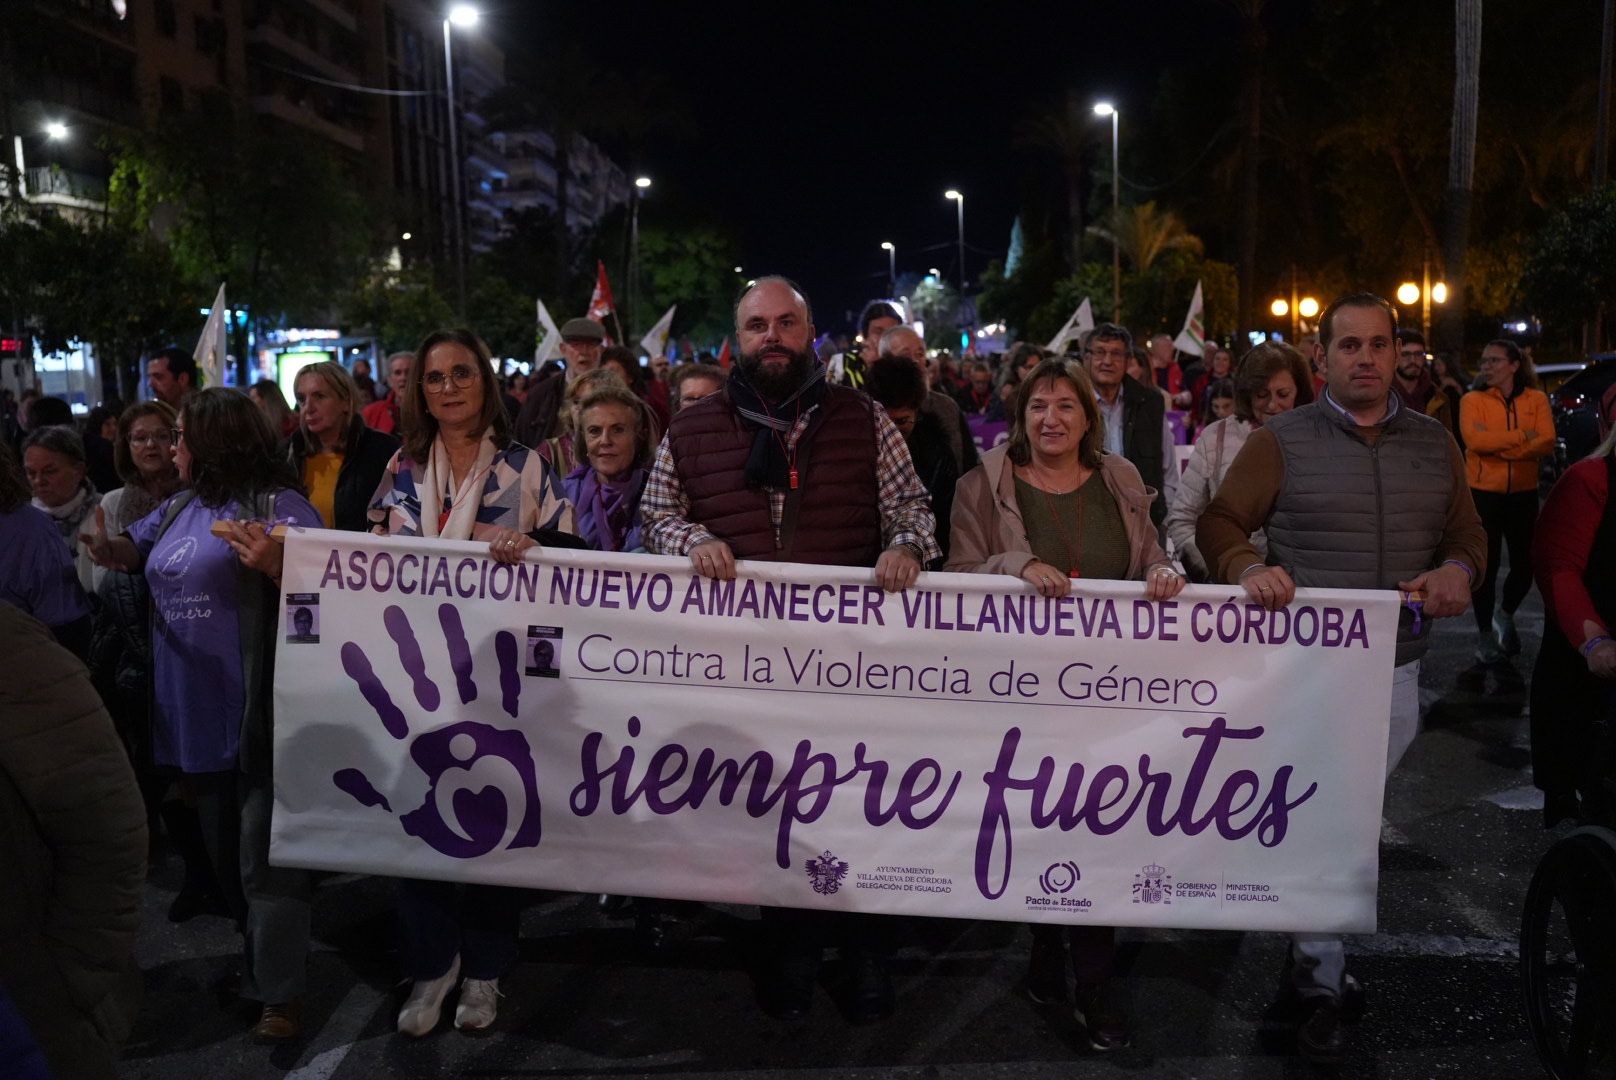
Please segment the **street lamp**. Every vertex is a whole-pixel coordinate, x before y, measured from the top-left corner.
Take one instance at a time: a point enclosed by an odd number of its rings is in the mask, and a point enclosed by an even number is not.
[[[636,310],[638,266],[638,211],[643,192],[647,191],[652,185],[652,180],[644,175],[636,177],[631,195],[631,217],[627,317],[629,332],[632,335]]]
[[[1095,115],[1103,118],[1109,117],[1111,124],[1111,160],[1113,169],[1112,188],[1112,213],[1111,230],[1113,238],[1112,248],[1113,290],[1113,321],[1120,323],[1120,248],[1119,243],[1120,217],[1119,198],[1120,176],[1119,151],[1119,112],[1112,103],[1102,101],[1094,105],[1092,110]]]
[[[19,198],[27,198],[27,186],[23,134],[16,134],[14,138],[14,152],[16,171],[16,191]],[[51,141],[61,141],[68,137],[70,129],[63,121],[48,121],[38,133]]]
[[[960,273],[960,295],[963,300],[966,288],[964,226],[964,195],[956,189],[950,189],[945,192],[945,198],[955,201],[957,205],[959,275]]]
[[[889,257],[889,283],[888,294],[895,292],[895,246],[892,242],[888,241],[881,244],[881,248],[887,252]]]
[[[465,261],[464,191],[462,187],[452,44],[452,26],[468,29],[475,26],[479,19],[478,9],[471,4],[454,4],[443,21],[443,31],[446,81],[446,102],[448,113],[448,135],[455,236],[454,241],[457,282],[458,314],[463,318],[466,304]]]
[[[1417,303],[1421,305],[1421,319],[1423,333],[1429,343],[1431,332],[1431,303],[1444,304],[1448,297],[1447,285],[1442,281],[1432,282],[1430,278],[1429,258],[1424,261],[1422,276],[1422,283],[1407,281],[1401,284],[1396,291],[1397,300],[1403,307],[1411,307]]]

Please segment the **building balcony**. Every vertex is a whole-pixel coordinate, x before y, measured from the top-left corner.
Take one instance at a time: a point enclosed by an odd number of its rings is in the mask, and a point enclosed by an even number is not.
[[[107,195],[107,183],[105,179],[87,174],[47,166],[27,168],[24,172],[26,198],[30,203],[89,209],[100,209],[104,207]]]
[[[312,69],[323,76],[339,81],[352,82],[361,72],[330,59],[272,24],[262,23],[249,30],[245,38],[249,46],[262,46],[278,52]]]
[[[358,153],[364,153],[366,146],[364,135],[323,118],[313,111],[294,104],[286,98],[272,95],[256,96],[251,99],[251,107],[256,114],[275,117],[303,128]]]
[[[306,6],[319,12],[352,34],[359,34],[359,23],[356,7],[348,0],[301,0]]]

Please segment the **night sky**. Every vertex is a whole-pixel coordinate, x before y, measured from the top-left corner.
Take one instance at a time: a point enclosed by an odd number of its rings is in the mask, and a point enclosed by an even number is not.
[[[673,84],[696,128],[687,137],[654,139],[638,149],[602,140],[626,168],[653,176],[656,186],[642,209],[642,223],[653,220],[659,203],[676,203],[725,222],[738,238],[747,277],[775,271],[798,279],[814,303],[820,329],[840,329],[845,312],[886,291],[886,239],[897,244],[899,275],[936,268],[956,280],[956,208],[942,193],[955,186],[966,194],[967,269],[974,280],[990,258],[1004,256],[1025,169],[1054,167],[1015,146],[1015,126],[1030,104],[1076,86],[1083,100],[1114,99],[1121,109],[1125,163],[1131,123],[1149,106],[1160,73],[1167,65],[1205,59],[1208,48],[1234,55],[1229,9],[1210,0],[1042,5],[931,4],[547,3],[507,0],[484,5],[485,28],[507,47],[509,65],[543,61],[546,40],[597,41],[601,67],[626,78],[650,71]],[[1094,119],[1095,144],[1108,154],[1109,124]]]

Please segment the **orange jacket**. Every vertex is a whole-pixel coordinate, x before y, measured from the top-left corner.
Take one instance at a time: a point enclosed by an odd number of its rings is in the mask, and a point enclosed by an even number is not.
[[[1464,440],[1468,483],[1472,489],[1498,493],[1536,491],[1539,460],[1552,453],[1555,443],[1555,432],[1547,396],[1539,390],[1527,388],[1508,401],[1497,388],[1467,392],[1460,401],[1460,425]]]

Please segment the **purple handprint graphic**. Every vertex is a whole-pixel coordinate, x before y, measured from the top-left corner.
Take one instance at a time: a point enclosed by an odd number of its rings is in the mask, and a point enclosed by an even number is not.
[[[426,790],[420,806],[399,816],[405,833],[419,838],[441,853],[456,858],[473,858],[498,849],[536,847],[541,840],[540,807],[532,751],[524,734],[468,719],[417,736],[409,747],[410,756],[426,778]],[[405,612],[395,604],[384,611],[383,624],[395,645],[403,673],[410,681],[415,702],[427,713],[436,713],[442,704],[441,690],[428,674],[420,643]],[[349,640],[341,648],[342,665],[389,734],[400,741],[409,737],[409,725],[362,646]],[[478,689],[472,678],[473,658],[458,611],[452,604],[438,607],[439,623],[461,705],[477,701]],[[515,718],[520,690],[518,643],[514,634],[499,630],[494,640],[503,712]],[[387,800],[358,769],[337,770],[332,783],[362,805],[394,812]]]

